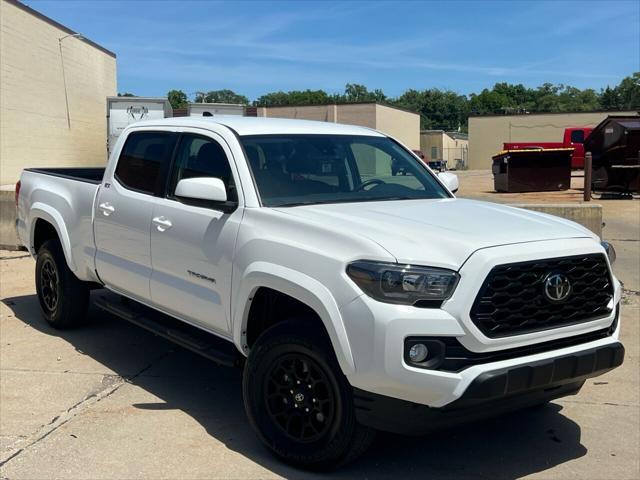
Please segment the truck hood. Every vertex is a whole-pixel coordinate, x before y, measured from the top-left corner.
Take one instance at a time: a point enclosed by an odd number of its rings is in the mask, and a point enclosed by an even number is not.
[[[317,222],[331,228],[366,237],[387,250],[399,263],[422,264],[458,269],[474,251],[493,246],[539,241],[585,237],[596,238],[594,234],[579,224],[553,216],[492,203],[461,199],[437,199],[433,200],[418,200],[331,204],[275,208],[280,212],[298,217],[303,221]]]

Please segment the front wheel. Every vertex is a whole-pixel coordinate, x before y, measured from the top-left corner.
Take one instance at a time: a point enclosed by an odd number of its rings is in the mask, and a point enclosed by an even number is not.
[[[374,431],[357,423],[353,407],[352,388],[342,373],[329,343],[323,334],[312,334],[294,329],[288,324],[280,324],[263,333],[253,347],[246,363],[243,379],[243,392],[245,407],[250,423],[264,444],[286,462],[299,467],[316,470],[332,469],[350,462],[366,450],[374,438]]]
[[[61,329],[79,326],[85,321],[89,300],[89,289],[85,283],[78,279],[68,267],[60,242],[56,238],[45,242],[38,250],[35,273],[36,290],[42,313],[46,321],[55,328]]]

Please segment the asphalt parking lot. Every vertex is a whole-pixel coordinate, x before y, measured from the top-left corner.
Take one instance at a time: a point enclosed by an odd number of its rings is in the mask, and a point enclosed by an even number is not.
[[[245,420],[240,391],[241,371],[219,367],[123,321],[92,308],[90,324],[84,329],[61,332],[49,328],[40,315],[33,280],[34,261],[23,252],[0,252],[0,477],[15,479],[54,478],[94,479],[225,478],[315,478],[310,474],[284,466],[262,447]],[[530,478],[637,479],[640,475],[640,372],[639,368],[640,321],[640,201],[603,201],[604,235],[619,250],[616,271],[627,289],[623,302],[622,337],[626,352],[625,365],[603,376],[589,380],[580,394],[537,408],[419,438],[380,435],[371,450],[357,462],[325,478],[386,478],[415,475],[421,478]],[[483,176],[461,175],[461,195],[513,203],[513,197],[494,197]],[[541,201],[524,196],[517,201]]]

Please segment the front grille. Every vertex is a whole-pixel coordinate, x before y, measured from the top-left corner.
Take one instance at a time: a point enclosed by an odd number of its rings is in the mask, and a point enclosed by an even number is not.
[[[496,338],[539,331],[596,319],[610,314],[609,303],[613,296],[613,287],[605,256],[600,254],[585,255],[541,260],[496,266],[490,271],[481,288],[470,312],[471,319],[484,335],[491,338]],[[548,275],[557,273],[562,274],[567,277],[571,285],[571,292],[565,300],[560,302],[550,301],[544,293],[544,284]]]

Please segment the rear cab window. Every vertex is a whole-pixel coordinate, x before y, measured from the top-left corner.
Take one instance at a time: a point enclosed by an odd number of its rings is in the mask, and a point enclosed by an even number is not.
[[[584,131],[582,130],[573,130],[571,133],[571,142],[574,143],[584,143],[584,137],[585,139]]]
[[[130,133],[120,154],[116,167],[114,175],[118,182],[124,187],[131,190],[151,195],[160,195],[177,139],[177,134],[171,132],[153,131],[155,132],[144,131]]]

